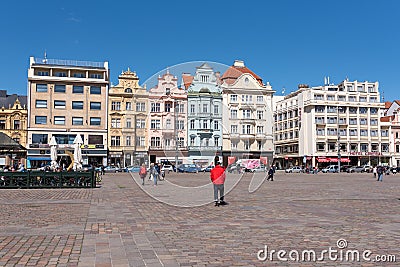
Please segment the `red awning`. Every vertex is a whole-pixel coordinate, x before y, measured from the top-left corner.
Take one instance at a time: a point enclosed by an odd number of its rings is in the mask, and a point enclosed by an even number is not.
[[[330,158],[317,158],[317,161],[320,162],[330,162]]]

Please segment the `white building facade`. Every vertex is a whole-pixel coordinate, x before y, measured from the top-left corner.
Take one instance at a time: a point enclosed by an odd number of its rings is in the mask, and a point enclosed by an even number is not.
[[[380,112],[385,106],[380,100],[379,86],[378,82],[363,82],[346,80],[337,85],[329,84],[311,88],[306,85],[300,85],[297,91],[288,95],[281,101],[277,102],[276,110],[274,115],[275,125],[275,160],[277,165],[282,168],[298,165],[305,167],[321,167],[332,164],[337,164],[339,159],[342,164],[355,165],[369,164],[374,165],[389,162],[390,157],[389,146],[389,125],[380,121]]]

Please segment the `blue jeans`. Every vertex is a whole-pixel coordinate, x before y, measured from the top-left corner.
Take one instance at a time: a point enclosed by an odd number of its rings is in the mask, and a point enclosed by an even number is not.
[[[383,173],[379,174],[378,175],[378,181],[382,181],[383,179]]]
[[[217,202],[220,200],[223,201],[224,199],[224,184],[214,184],[214,201]],[[219,193],[219,198],[218,195],[218,191]]]
[[[154,173],[153,175],[153,179],[154,185],[157,185],[158,175],[158,173]]]

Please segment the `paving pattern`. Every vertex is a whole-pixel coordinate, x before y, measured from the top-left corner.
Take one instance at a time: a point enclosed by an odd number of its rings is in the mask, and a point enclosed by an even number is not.
[[[151,194],[176,197],[177,192],[169,184],[184,186],[206,186],[209,182],[208,174],[167,174],[167,181],[161,181],[156,188],[147,179],[144,191],[136,174],[106,174],[100,187],[92,189],[42,189],[0,190],[0,266],[207,266],[398,266],[400,259],[400,175],[385,176],[383,182],[377,182],[368,174],[292,174],[276,173],[274,182],[264,182],[256,192],[249,194],[249,186],[252,175],[247,173],[226,197],[229,205],[215,208],[211,203],[194,207],[181,207],[162,203],[151,197]],[[330,247],[337,249],[338,239],[345,239],[348,245],[344,250],[372,250],[372,258],[377,255],[395,255],[397,262],[376,263],[363,260],[359,262],[332,260],[326,257],[320,262],[288,260],[284,261],[278,260],[277,255],[262,261],[257,258],[258,252],[263,249],[293,251],[314,250],[318,253]],[[207,196],[212,202],[212,190]]]

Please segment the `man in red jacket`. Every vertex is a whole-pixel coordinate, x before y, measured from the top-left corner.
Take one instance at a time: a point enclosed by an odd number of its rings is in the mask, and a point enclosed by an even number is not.
[[[221,163],[217,161],[215,162],[215,166],[210,172],[210,177],[214,187],[214,196],[215,206],[224,205],[227,203],[224,200],[224,184],[226,177],[225,170],[226,169],[219,164]],[[218,191],[219,193],[219,199],[218,196]]]

